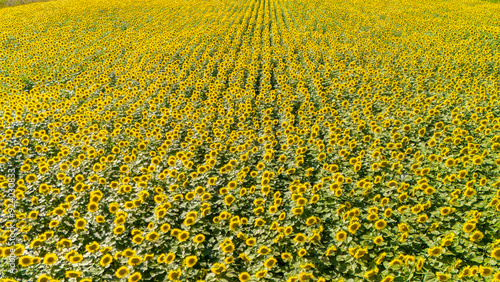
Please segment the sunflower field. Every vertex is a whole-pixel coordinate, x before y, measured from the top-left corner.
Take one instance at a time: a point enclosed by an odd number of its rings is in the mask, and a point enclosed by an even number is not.
[[[211,281],[235,282],[256,281],[500,281],[500,3],[477,0],[116,0],[57,0],[0,9],[0,282]]]

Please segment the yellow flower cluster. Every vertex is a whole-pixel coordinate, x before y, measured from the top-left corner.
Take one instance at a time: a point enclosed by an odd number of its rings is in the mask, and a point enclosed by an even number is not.
[[[60,0],[0,9],[0,264],[6,281],[115,281],[334,281],[471,280],[500,281],[500,98],[499,9],[494,3],[477,0],[369,1],[311,0],[189,0],[181,1],[159,0]]]

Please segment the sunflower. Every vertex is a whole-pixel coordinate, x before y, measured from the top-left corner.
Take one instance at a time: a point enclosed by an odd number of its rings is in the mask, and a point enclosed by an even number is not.
[[[487,277],[492,275],[493,273],[493,269],[490,267],[486,267],[480,266],[478,271],[481,276],[483,277]]]
[[[473,164],[478,165],[480,165],[481,164],[483,160],[481,156],[474,156],[472,160]]]
[[[340,242],[344,240],[347,236],[347,233],[344,231],[340,231],[338,232],[337,232],[336,236],[336,240]]]
[[[235,248],[234,244],[230,243],[230,244],[225,245],[222,249],[224,253],[229,253],[233,252]]]
[[[284,233],[284,234],[288,236],[289,235],[293,232],[293,227],[291,226],[287,226],[286,228],[285,226]]]
[[[374,221],[378,219],[379,218],[377,214],[373,213],[370,213],[367,218],[368,221]]]
[[[326,251],[324,255],[326,256],[330,256],[338,249],[334,246],[330,246]]]
[[[361,225],[359,222],[355,221],[352,221],[354,222],[351,222],[348,228],[348,231],[353,234],[357,232],[356,231],[361,227]],[[377,226],[377,224],[374,225]]]
[[[199,234],[197,235],[193,238],[193,242],[197,243],[198,244],[202,243],[205,239],[205,236],[203,234]]]
[[[303,249],[301,249],[298,251],[298,255],[301,257],[305,256],[307,254],[307,250]]]
[[[379,270],[376,266],[375,268],[366,272],[365,271],[364,277],[367,279],[372,279],[372,277],[376,276],[378,274]]]
[[[155,255],[153,254],[145,254],[143,258],[143,261],[148,261],[153,259]]]
[[[178,279],[181,275],[182,274],[181,269],[176,269],[178,270],[173,270],[169,271],[168,278],[171,282],[172,281],[178,280]]]
[[[267,274],[267,270],[260,270],[262,271],[258,271],[255,275],[256,278],[258,279],[262,278]]]
[[[436,139],[432,138],[428,141],[428,146],[431,147],[435,146],[437,143]]]
[[[111,263],[113,259],[113,256],[109,254],[105,254],[100,260],[100,262],[99,262],[101,266],[105,267]]]
[[[444,207],[440,209],[440,214],[443,216],[449,215],[452,211],[453,210],[449,207]]]
[[[464,193],[465,196],[467,197],[471,197],[477,193],[475,189],[471,188],[467,188]]]
[[[94,202],[92,202],[88,204],[87,208],[90,213],[93,213],[97,211],[98,207],[98,203]]]
[[[384,216],[387,218],[391,217],[391,216],[393,212],[394,211],[390,208],[387,208],[384,212]]]
[[[374,244],[378,245],[382,243],[383,242],[383,238],[382,236],[378,236],[373,239]]]
[[[77,220],[76,219],[75,228],[75,229],[80,230],[81,230],[85,229],[86,223],[87,223],[85,219],[81,218]]]
[[[132,256],[134,257],[130,257],[128,261],[128,265],[132,266],[136,266],[141,264],[142,262],[142,258],[138,256]]]
[[[396,258],[392,260],[391,260],[389,264],[390,268],[391,267],[395,265],[401,266],[403,265],[403,261],[401,259],[397,258]]]
[[[274,258],[272,257],[268,259],[264,262],[264,267],[268,269],[272,268],[276,263],[278,261]]]
[[[254,238],[247,238],[245,242],[247,244],[245,245],[252,246],[256,244],[256,239]]]
[[[238,277],[240,282],[245,282],[249,281],[251,277],[249,273],[247,272],[243,272],[241,273],[240,273]]]
[[[305,210],[301,207],[296,207],[292,209],[292,213],[295,215],[301,215],[304,211]]]
[[[475,242],[479,242],[484,236],[484,234],[483,233],[479,231],[475,231],[469,238],[471,241]]]
[[[428,253],[431,256],[438,256],[443,252],[443,248],[441,247],[436,247],[432,248],[429,248]]]
[[[26,182],[31,183],[31,182],[35,182],[37,179],[36,175],[34,174],[28,174],[25,179],[26,179]]]
[[[383,252],[383,254],[382,252],[376,260],[375,263],[378,265],[382,263],[383,261],[383,260],[387,254],[388,253]]]
[[[368,250],[364,248],[361,248],[357,249],[354,255],[355,258],[358,259],[362,258],[365,254],[368,254]]]
[[[47,265],[52,265],[57,262],[58,258],[56,254],[50,253],[49,253],[45,255],[43,259],[43,263]]]
[[[148,241],[153,241],[159,238],[159,234],[157,232],[153,231],[148,234],[147,235],[145,239]]]
[[[18,261],[21,266],[26,267],[32,264],[32,258],[29,256],[23,256],[19,258]]]
[[[123,267],[118,268],[115,273],[115,276],[118,278],[122,278],[129,274],[129,269],[125,266],[121,266]]]
[[[393,282],[394,280],[394,276],[389,275],[389,276],[384,277],[381,281],[382,282]]]
[[[66,271],[65,273],[65,277],[68,278],[77,278],[81,276],[81,272],[79,271],[74,271],[70,270],[72,271]]]
[[[13,247],[15,248],[14,253],[15,256],[19,256],[23,254],[25,252],[25,248],[24,245],[18,244],[17,244]],[[1,252],[2,254],[1,250],[2,250],[0,247],[0,258],[1,256]],[[9,248],[9,253],[11,250],[11,248]],[[56,258],[57,260],[57,257]]]
[[[265,221],[261,218],[257,218],[255,222],[255,226],[261,227],[265,225],[266,221]]]
[[[307,203],[307,199],[303,197],[301,197],[297,199],[296,202],[299,207],[302,207],[306,205]]]
[[[387,226],[387,222],[385,220],[381,219],[381,220],[376,221],[374,225],[374,227],[378,230],[382,230]],[[354,233],[353,231],[352,233]]]
[[[496,272],[493,276],[493,282],[499,282],[500,280],[500,271]]]
[[[64,238],[62,239],[56,244],[60,247],[70,248],[72,245],[72,241],[71,241],[67,239]]]
[[[138,272],[134,272],[130,277],[129,275],[128,282],[136,282],[142,279],[142,275]]]
[[[470,268],[470,276],[474,276],[478,273],[479,269],[478,266],[474,266]]]
[[[170,224],[166,223],[165,223],[161,225],[160,228],[161,232],[164,232],[165,233],[169,231],[171,227]]]
[[[219,263],[215,263],[212,267],[211,270],[213,273],[217,275],[222,273],[222,272],[226,271],[226,268],[224,264]]]
[[[424,190],[424,192],[425,194],[430,195],[434,194],[436,190],[435,189],[435,188],[430,186],[428,187]]]
[[[43,274],[38,277],[37,282],[48,282],[52,281],[52,278],[49,276]]]
[[[224,262],[227,266],[228,265],[234,262],[234,257],[232,256],[228,256],[230,257],[226,257],[224,260]]]
[[[188,192],[185,196],[185,198],[188,202],[192,200],[193,200],[196,195],[195,192]]]
[[[291,253],[286,252],[281,254],[281,258],[284,260],[288,260],[292,258],[293,256],[292,257]]]
[[[224,200],[224,203],[229,206],[235,201],[235,197],[231,195],[227,195]]]
[[[40,263],[41,259],[40,257],[36,256],[34,257],[32,257],[32,264],[36,264]]]
[[[82,260],[83,262],[83,256],[79,254],[72,256],[69,258],[69,262],[73,264],[80,263]]]
[[[264,208],[262,207],[258,207],[253,210],[256,216],[257,215],[258,215],[264,212]]]
[[[182,231],[177,237],[177,239],[181,242],[183,242],[187,240],[188,238],[189,240],[189,235],[190,235],[188,231]]]
[[[496,248],[492,250],[490,255],[497,260],[500,260],[500,248]]]
[[[268,210],[269,213],[272,214],[276,213],[278,208],[277,206],[271,206]]]
[[[269,248],[265,246],[261,246],[258,251],[259,254],[262,255],[266,255],[270,253],[271,252],[271,248],[270,250]]]
[[[442,240],[441,246],[450,246],[452,243],[454,239],[454,233],[450,233],[452,234],[451,236],[447,236],[444,238]]]
[[[116,203],[111,203],[108,208],[109,212],[113,214],[117,212],[119,209],[119,205]]]
[[[126,249],[123,251],[122,250],[123,256],[124,256],[128,258],[129,258],[135,255],[136,253],[136,251],[128,248]]]
[[[98,251],[100,246],[99,245],[98,243],[94,241],[94,242],[88,245],[86,245],[86,250],[91,253],[97,252]]]
[[[39,238],[37,238],[33,240],[30,245],[32,247],[30,248],[35,248],[40,247],[43,243],[45,241]]]
[[[28,218],[32,219],[36,219],[38,216],[38,211],[31,211],[28,216]]]
[[[398,230],[403,233],[409,233],[410,231],[410,229],[406,223],[402,223],[398,225]]]
[[[456,161],[452,158],[448,158],[445,162],[445,165],[448,167],[452,167],[456,165]]]
[[[307,281],[314,278],[314,277],[312,273],[301,272],[298,277],[299,281],[303,282],[306,281]]]
[[[132,242],[136,244],[141,244],[143,242],[144,238],[144,237],[140,235],[136,235],[132,238]]]
[[[306,235],[302,234],[303,233],[298,233],[293,240],[298,243],[303,243],[305,242],[307,238]]]
[[[429,217],[425,214],[420,215],[417,219],[417,222],[422,223],[426,222],[428,218]]]
[[[450,275],[438,272],[436,274],[436,278],[440,281],[446,281],[450,279]]]
[[[195,256],[189,256],[184,259],[184,264],[189,268],[193,267],[197,262],[198,260],[199,259]]]
[[[476,225],[477,224],[470,222],[468,222],[464,224],[462,230],[464,231],[462,232],[468,233],[472,232],[475,229]]]

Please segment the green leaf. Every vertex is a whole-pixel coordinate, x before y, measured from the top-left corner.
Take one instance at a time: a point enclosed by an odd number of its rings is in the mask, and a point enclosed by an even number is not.
[[[476,262],[480,264],[484,261],[484,257],[482,256],[477,256],[472,259],[471,260],[471,261]]]

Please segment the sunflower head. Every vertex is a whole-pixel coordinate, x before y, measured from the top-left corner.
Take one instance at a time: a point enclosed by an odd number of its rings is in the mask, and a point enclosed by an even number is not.
[[[197,263],[198,259],[196,256],[189,256],[184,259],[184,263],[187,267],[191,268],[192,267]]]

